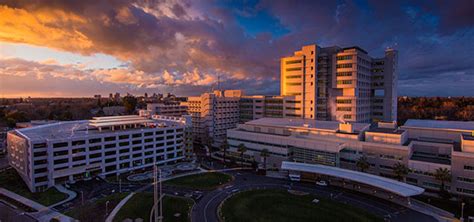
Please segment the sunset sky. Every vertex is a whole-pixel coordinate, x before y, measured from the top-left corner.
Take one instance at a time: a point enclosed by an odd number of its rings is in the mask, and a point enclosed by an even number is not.
[[[338,45],[342,47],[357,45],[365,49],[373,56],[382,56],[387,46],[399,50],[399,95],[420,96],[474,96],[474,0],[458,1],[302,1],[298,0],[286,1],[171,1],[167,0],[115,1],[84,0],[78,1],[52,1],[48,0],[26,1],[0,0],[0,97],[52,97],[89,96],[114,92],[138,94],[171,92],[182,96],[199,94],[215,87],[219,75],[222,88],[233,89],[242,88],[249,94],[279,94],[279,58],[290,54],[305,44],[315,43],[324,46]]]

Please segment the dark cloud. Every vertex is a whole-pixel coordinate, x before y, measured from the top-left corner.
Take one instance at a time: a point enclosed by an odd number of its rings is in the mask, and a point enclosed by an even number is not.
[[[0,41],[19,42],[49,47],[87,55],[97,53],[109,54],[131,65],[124,73],[115,73],[118,77],[110,82],[129,81],[139,87],[159,85],[161,90],[167,82],[174,86],[190,84],[189,79],[201,83],[185,89],[174,87],[167,88],[189,94],[197,94],[212,87],[212,83],[219,74],[224,81],[223,85],[230,88],[244,88],[251,93],[278,94],[279,59],[306,44],[316,43],[325,46],[337,45],[344,46],[358,45],[376,57],[382,56],[386,46],[399,49],[400,87],[401,95],[425,92],[440,93],[432,88],[438,84],[432,84],[435,79],[443,77],[448,83],[456,78],[444,78],[449,74],[454,73],[470,83],[474,78],[474,52],[473,4],[471,0],[450,2],[446,1],[427,2],[423,1],[274,1],[265,0],[242,3],[229,2],[153,0],[125,1],[97,1],[93,0],[77,1],[44,0],[40,1],[0,1],[0,12],[17,17],[0,20],[0,30],[11,35],[0,35]],[[250,18],[258,18],[264,21],[275,21],[271,24],[257,23],[251,25],[240,23],[235,15]],[[267,30],[264,25],[280,26],[278,30],[286,30],[283,34],[275,35]],[[458,95],[472,95],[473,91],[459,89],[448,92]],[[255,24],[261,25],[263,31],[258,34]],[[412,80],[416,80],[416,90],[412,88]],[[142,78],[133,80],[133,75]]]

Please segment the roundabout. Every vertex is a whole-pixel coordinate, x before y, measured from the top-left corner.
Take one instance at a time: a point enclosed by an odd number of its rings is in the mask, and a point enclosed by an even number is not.
[[[280,189],[266,189],[264,190],[254,190],[244,191],[237,193],[225,200],[222,204],[218,214],[221,219],[226,222],[243,221],[257,221],[261,222],[268,221],[276,222],[291,221],[351,221],[355,222],[360,221],[383,221],[383,219],[372,214],[365,210],[345,204],[309,194],[302,195],[302,194]]]

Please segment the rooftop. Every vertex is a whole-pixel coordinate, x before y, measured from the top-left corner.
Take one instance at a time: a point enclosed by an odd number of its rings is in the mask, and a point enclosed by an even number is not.
[[[404,183],[398,181],[383,177],[366,173],[344,169],[336,167],[327,166],[318,164],[310,164],[284,161],[281,168],[287,170],[291,170],[314,173],[326,175],[346,179],[365,184],[397,194],[401,196],[406,197],[417,195],[423,193],[424,189],[419,187]]]
[[[294,118],[296,119],[288,118],[262,118],[254,120],[244,123],[247,124],[254,125],[271,126],[275,127],[296,128],[301,128],[317,130],[324,130],[336,132],[339,130],[339,126],[340,122],[334,121],[321,121],[309,119]],[[371,124],[363,123],[352,123],[354,131],[357,133],[362,131],[368,128]]]
[[[148,119],[137,116],[113,116],[109,117],[95,117],[91,120],[69,121],[65,121],[20,129],[15,130],[16,133],[24,136],[32,140],[42,140],[66,138],[96,134],[115,132],[120,132],[150,128],[173,126],[180,123],[178,121],[161,119]],[[113,131],[109,129],[99,131],[98,127],[103,127],[123,125],[133,125],[137,123],[137,127],[133,128],[125,128],[123,129],[117,128]]]
[[[455,121],[433,120],[428,120],[414,119],[410,119],[406,121],[406,123],[402,126],[405,127],[421,128],[432,129],[439,129],[469,131],[474,131],[474,121]]]
[[[369,132],[382,133],[393,134],[397,134],[399,135],[404,133],[406,131],[402,129],[382,128],[376,127],[378,128],[373,128],[367,131]]]

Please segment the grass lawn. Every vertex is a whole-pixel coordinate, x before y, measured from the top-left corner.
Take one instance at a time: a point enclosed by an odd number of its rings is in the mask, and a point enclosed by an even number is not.
[[[150,212],[153,204],[153,193],[137,193],[123,206],[114,219],[115,222],[120,222],[127,218],[133,219],[140,218],[144,219],[145,222],[149,221]],[[192,200],[185,198],[176,197],[164,196],[163,214],[164,218],[163,222],[186,222],[190,221],[189,212],[193,204]],[[175,216],[176,212],[177,213],[181,214],[177,217]]]
[[[165,185],[175,186],[201,190],[211,190],[221,185],[229,182],[232,180],[232,176],[224,173],[216,172],[212,172],[210,173],[204,173],[187,176],[174,179],[164,182]]]
[[[4,188],[8,190],[16,193],[27,198],[35,201],[46,206],[56,203],[67,198],[67,195],[58,191],[54,188],[51,188],[43,192],[31,193],[26,185],[22,179],[14,169],[9,169],[0,173],[0,187]]]
[[[105,221],[106,202],[109,201],[108,208],[108,213],[110,213],[113,209],[122,199],[126,197],[130,193],[116,193],[100,199],[92,203],[85,202],[84,206],[80,206],[76,207],[69,211],[65,212],[65,214],[81,221],[82,222]]]
[[[328,222],[337,221],[349,221],[353,222],[360,221],[383,221],[383,219],[371,214],[365,210],[341,203],[328,200],[310,195],[299,196],[291,194],[284,190],[277,190],[272,189],[268,190],[256,190],[239,193],[225,201],[219,214],[228,222],[244,221],[249,222],[256,221],[260,222],[309,221]],[[318,203],[311,203],[315,198],[321,201]]]

